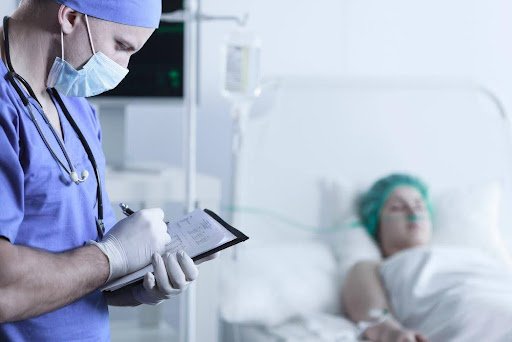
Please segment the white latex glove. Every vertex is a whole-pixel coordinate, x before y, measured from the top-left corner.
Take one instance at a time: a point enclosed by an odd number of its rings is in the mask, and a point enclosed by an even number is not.
[[[159,304],[163,301],[172,297],[180,294],[187,289],[190,284],[198,278],[198,271],[197,267],[189,256],[182,251],[175,254],[167,253],[163,257],[158,254],[154,254],[152,258],[152,263],[154,270],[154,274],[149,272],[144,276],[143,284],[133,287],[133,297],[142,304],[155,305]]]
[[[151,261],[152,255],[156,253],[163,253],[165,250],[165,246],[171,242],[171,238],[167,231],[167,227],[163,220],[165,215],[161,209],[144,209],[118,222],[104,237],[101,242],[90,241],[89,243],[97,246],[108,258],[110,267],[110,273],[107,282],[125,275],[140,269],[148,265]]]

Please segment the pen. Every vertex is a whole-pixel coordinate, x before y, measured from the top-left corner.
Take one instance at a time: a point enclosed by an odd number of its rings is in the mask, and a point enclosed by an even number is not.
[[[130,216],[134,214],[135,213],[127,204],[123,203],[119,203],[119,205],[121,209],[126,216]],[[165,222],[165,224],[169,225],[169,222]]]
[[[126,216],[129,216],[135,213],[127,204],[123,203],[119,203],[119,205],[121,209]]]

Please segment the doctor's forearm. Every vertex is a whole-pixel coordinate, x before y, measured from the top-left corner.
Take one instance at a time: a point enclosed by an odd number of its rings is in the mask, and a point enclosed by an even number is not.
[[[95,246],[88,246],[76,249],[65,253],[55,254],[25,247],[15,246],[0,237],[0,323],[22,320],[56,310],[67,305],[99,288],[107,280],[109,273],[109,265],[108,260],[102,252]]]

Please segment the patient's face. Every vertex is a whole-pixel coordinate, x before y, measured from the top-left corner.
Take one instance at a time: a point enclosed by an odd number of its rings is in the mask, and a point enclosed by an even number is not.
[[[416,188],[409,186],[400,186],[395,189],[389,197],[382,210],[380,215],[379,236],[380,246],[385,257],[387,257],[401,250],[426,244],[430,241],[432,232],[432,226],[430,214],[424,199],[420,192]]]

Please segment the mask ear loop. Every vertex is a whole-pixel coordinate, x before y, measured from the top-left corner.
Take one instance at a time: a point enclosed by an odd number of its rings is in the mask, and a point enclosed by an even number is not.
[[[64,36],[62,28],[61,31],[61,52],[62,60],[65,61],[64,52]]]
[[[88,15],[85,15],[87,29],[89,37],[90,42],[92,49],[93,54],[97,54],[96,53],[91,33],[90,28],[88,17]]]

